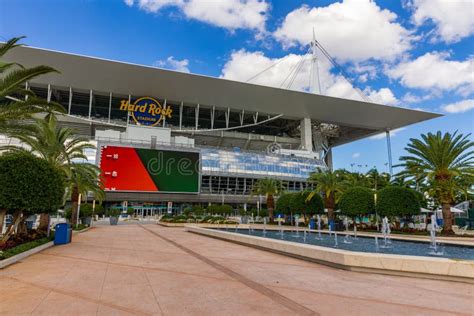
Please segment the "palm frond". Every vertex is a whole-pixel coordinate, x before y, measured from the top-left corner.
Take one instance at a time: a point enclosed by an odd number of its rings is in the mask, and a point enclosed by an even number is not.
[[[47,66],[40,65],[35,67],[15,70],[7,74],[7,75],[0,79],[0,97],[5,97],[10,94],[19,86],[24,85],[28,81],[32,79],[41,75],[47,74],[58,71],[51,67]]]
[[[14,48],[19,46],[23,46],[23,44],[17,44],[21,39],[25,38],[25,36],[21,36],[19,37],[15,37],[9,40],[4,44],[0,46],[0,57],[2,57],[10,50]]]

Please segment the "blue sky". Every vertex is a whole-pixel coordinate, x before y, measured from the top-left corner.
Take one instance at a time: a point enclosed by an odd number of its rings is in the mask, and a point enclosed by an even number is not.
[[[318,40],[346,71],[358,87],[374,101],[378,103],[443,113],[444,117],[411,126],[395,132],[392,138],[393,157],[396,162],[408,140],[427,132],[443,131],[471,133],[474,125],[474,37],[474,10],[472,1],[423,0],[381,1],[350,0],[332,1],[206,0],[91,0],[47,1],[2,0],[0,4],[0,41],[14,36],[27,35],[26,43],[32,46],[207,75],[245,81],[260,70],[284,58],[273,70],[256,78],[253,83],[279,86],[305,52],[304,46],[311,39],[313,26]],[[336,167],[364,171],[374,166],[381,170],[387,170],[386,138],[373,137],[335,148],[334,161]],[[357,94],[323,56],[320,56],[322,94],[350,98],[358,98]],[[305,63],[290,89],[308,90],[309,62]]]

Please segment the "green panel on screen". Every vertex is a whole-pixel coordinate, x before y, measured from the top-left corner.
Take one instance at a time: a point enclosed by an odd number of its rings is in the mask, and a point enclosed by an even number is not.
[[[199,192],[199,153],[192,152],[169,151],[137,148],[135,149],[152,179],[161,192],[184,192],[195,193]]]

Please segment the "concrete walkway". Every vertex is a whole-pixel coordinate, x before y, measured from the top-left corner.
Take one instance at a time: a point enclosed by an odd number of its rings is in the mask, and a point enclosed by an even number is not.
[[[260,315],[348,315],[474,315],[474,286],[469,284],[368,274],[340,270],[247,247],[188,233],[181,228],[167,228],[156,225],[120,225],[116,226],[98,226],[82,234],[75,235],[72,244],[53,247],[0,271],[0,315],[35,314],[58,315]]]

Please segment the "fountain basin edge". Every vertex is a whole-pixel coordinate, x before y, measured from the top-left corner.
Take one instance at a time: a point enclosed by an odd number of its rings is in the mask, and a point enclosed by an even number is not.
[[[474,261],[440,258],[373,253],[358,252],[297,243],[255,236],[251,236],[229,232],[203,228],[189,225],[184,228],[190,232],[261,249],[297,258],[322,264],[341,269],[353,271],[433,279],[454,281],[474,284]]]

